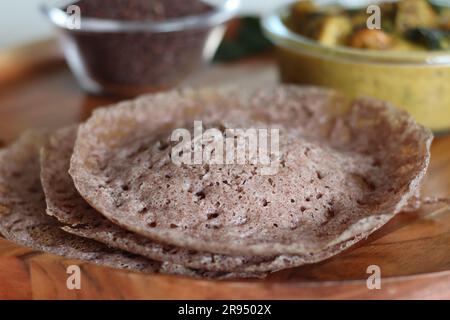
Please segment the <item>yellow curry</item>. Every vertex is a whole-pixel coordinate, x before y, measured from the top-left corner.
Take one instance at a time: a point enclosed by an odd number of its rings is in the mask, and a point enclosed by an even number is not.
[[[317,41],[322,44],[332,46],[338,45],[364,49],[405,51],[418,50],[450,50],[450,7],[436,6],[432,0],[405,0],[398,2],[390,2],[380,3],[377,11],[370,10],[368,15],[366,8],[350,9],[335,5],[318,7],[314,1],[301,1],[294,5],[290,14],[286,20],[286,24],[297,33]]]

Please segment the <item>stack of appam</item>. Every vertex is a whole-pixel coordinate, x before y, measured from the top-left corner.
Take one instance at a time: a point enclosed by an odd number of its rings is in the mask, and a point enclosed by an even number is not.
[[[183,89],[145,96],[96,110],[86,122],[53,131],[29,131],[10,146],[0,151],[0,232],[6,239],[34,249],[108,266],[152,273],[166,273],[218,279],[263,277],[272,272],[321,261],[335,255],[368,236],[413,202],[429,163],[432,134],[413,120],[408,114],[380,101],[363,97],[350,103],[337,92],[317,88],[283,85],[252,91],[236,88]],[[228,129],[275,128],[279,130],[279,148],[276,173],[263,174],[261,165],[253,163],[201,163],[190,165],[173,163],[170,152],[178,145],[170,138],[173,131],[180,128],[192,129],[194,121],[202,121],[203,128],[215,128],[226,134]]]

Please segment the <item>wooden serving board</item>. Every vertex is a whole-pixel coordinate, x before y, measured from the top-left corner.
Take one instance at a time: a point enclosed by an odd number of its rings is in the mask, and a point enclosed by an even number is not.
[[[425,208],[417,212],[402,213],[368,239],[339,255],[320,263],[274,273],[264,280],[230,281],[217,281],[195,280],[184,277],[153,274],[143,274],[101,267],[77,261],[72,261],[18,246],[0,238],[0,299],[60,299],[65,298],[122,299],[245,299],[350,298],[354,299],[405,298],[450,298],[450,209],[436,206]],[[5,145],[17,137],[23,130],[34,127],[56,128],[86,119],[95,107],[115,102],[117,98],[88,96],[80,90],[52,41],[50,41],[7,52],[0,53],[0,143]],[[185,84],[196,86],[205,84],[210,85],[240,82],[256,86],[277,81],[276,66],[270,57],[242,61],[235,64],[213,66],[191,77]],[[423,195],[450,196],[450,137],[435,138],[432,148],[432,159],[423,190]],[[66,267],[72,264],[81,265],[81,290],[68,290],[66,286]],[[369,275],[366,271],[369,265],[378,265],[381,269],[381,290],[369,290],[365,282]]]

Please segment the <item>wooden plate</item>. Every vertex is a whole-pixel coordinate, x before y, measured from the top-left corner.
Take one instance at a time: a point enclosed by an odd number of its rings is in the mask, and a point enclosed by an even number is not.
[[[266,280],[232,281],[206,281],[174,276],[143,274],[101,267],[77,261],[73,261],[21,247],[0,238],[0,299],[85,298],[123,298],[222,299],[237,298],[274,299],[313,298],[450,298],[450,212],[449,208],[428,207],[417,212],[400,214],[383,228],[361,243],[341,254],[321,263],[282,271],[271,275]],[[0,53],[0,144],[8,144],[24,130],[33,127],[44,127],[55,128],[86,119],[95,107],[115,102],[117,98],[88,96],[80,90],[52,41]],[[234,64],[213,66],[194,75],[183,84],[194,86],[233,83],[240,82],[244,85],[256,86],[277,81],[276,68],[271,58],[266,57],[244,61]],[[424,186],[423,194],[433,196],[450,196],[450,137],[435,138],[432,148],[432,161]],[[77,263],[82,269],[81,290],[68,290],[66,286],[67,275],[66,266]],[[369,290],[366,284],[368,276],[367,268],[372,265],[380,266],[381,273],[381,289]]]

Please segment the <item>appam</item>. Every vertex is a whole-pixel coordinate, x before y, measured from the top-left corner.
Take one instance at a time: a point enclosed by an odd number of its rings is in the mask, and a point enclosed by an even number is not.
[[[221,279],[227,279],[239,277],[261,277],[265,274],[239,273],[219,273],[190,269],[174,264],[157,262],[125,251],[113,249],[96,241],[73,235],[61,230],[61,224],[46,214],[46,208],[44,195],[40,181],[39,149],[48,142],[48,134],[40,131],[29,131],[22,135],[19,140],[7,148],[0,150],[0,233],[7,239],[15,243],[38,250],[62,256],[71,259],[78,259],[101,265],[150,273],[158,272],[172,274],[186,275],[194,277]]]
[[[418,124],[406,113],[384,102],[367,98],[357,99],[349,105],[337,92],[314,88],[283,85],[254,92],[237,88],[186,89],[147,96],[112,107],[97,110],[89,120],[80,126],[71,160],[70,172],[76,188],[89,204],[115,224],[156,241],[188,249],[224,254],[267,257],[281,255],[315,256],[367,236],[391,219],[417,191],[428,166],[432,133]],[[250,164],[221,166],[215,165],[178,166],[171,161],[172,145],[167,142],[173,129],[191,127],[194,120],[202,120],[205,127],[226,128],[263,128],[269,126],[280,130],[280,147],[279,170],[275,175],[261,175],[258,167]]]
[[[338,250],[337,246],[319,255],[309,256],[291,256],[261,257],[229,256],[203,252],[198,252],[173,246],[160,244],[138,234],[123,229],[111,222],[89,205],[78,193],[68,172],[69,166],[77,131],[77,125],[58,130],[52,135],[41,151],[41,179],[47,202],[47,213],[65,224],[64,230],[70,233],[95,240],[106,244],[112,247],[122,249],[151,259],[179,264],[185,267],[221,272],[239,271],[244,272],[260,272],[275,271],[321,260],[333,255]],[[343,246],[348,247],[351,243],[347,243]]]
[[[5,149],[0,150],[0,232],[5,238],[18,244],[69,258],[85,260],[98,264],[119,268],[125,268],[147,272],[158,272],[160,263],[117,250],[111,249],[94,241],[74,236],[62,231],[56,221],[45,214],[45,201],[39,178],[39,148],[46,142],[47,134],[43,132],[30,132],[24,134],[16,143]]]

